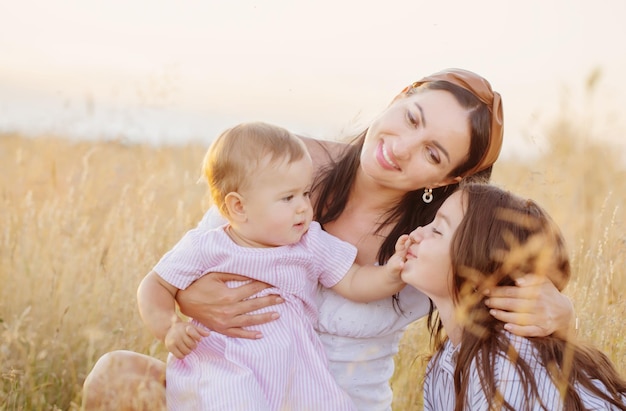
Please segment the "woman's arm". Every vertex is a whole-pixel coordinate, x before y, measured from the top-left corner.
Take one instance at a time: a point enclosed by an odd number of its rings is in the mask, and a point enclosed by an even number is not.
[[[486,305],[491,308],[491,314],[497,319],[506,323],[505,328],[515,334],[526,337],[539,336],[546,336],[556,333],[563,338],[575,331],[575,312],[571,300],[557,289],[551,281],[544,277],[529,274],[517,280],[517,287],[497,287],[488,291],[489,298],[485,301]]]

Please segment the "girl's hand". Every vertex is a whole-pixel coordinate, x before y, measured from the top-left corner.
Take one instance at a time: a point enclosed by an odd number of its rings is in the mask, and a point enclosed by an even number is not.
[[[569,335],[574,326],[575,316],[573,305],[569,298],[561,293],[547,277],[528,274],[516,280],[517,287],[497,287],[486,291],[487,298],[485,304],[491,309],[490,313],[497,319],[506,323],[505,328],[516,335],[527,337],[540,336],[547,336],[556,333],[563,336]]]
[[[182,359],[192,351],[195,349],[199,341],[210,334],[210,331],[202,327],[198,327],[191,323],[178,321],[174,323],[169,329],[165,337],[164,343],[169,352],[173,354],[177,359]]]
[[[187,289],[178,291],[176,298],[182,313],[197,320],[208,328],[227,336],[240,338],[257,339],[262,337],[261,332],[242,328],[266,323],[278,318],[278,313],[272,312],[257,314],[248,314],[253,311],[283,302],[281,297],[274,295],[270,295],[258,298],[247,299],[264,289],[270,287],[268,284],[250,279],[239,275],[223,273],[209,273],[192,283]],[[230,288],[225,285],[226,281],[250,281],[240,287]]]

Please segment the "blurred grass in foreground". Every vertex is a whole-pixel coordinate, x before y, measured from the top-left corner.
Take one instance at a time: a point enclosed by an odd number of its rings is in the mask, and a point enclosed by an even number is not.
[[[137,313],[135,294],[139,281],[165,251],[199,220],[208,201],[204,184],[198,184],[199,166],[206,147],[194,146],[157,148],[111,142],[79,143],[53,138],[28,139],[12,135],[0,135],[0,161],[3,171],[0,175],[0,283],[0,410],[78,410],[82,382],[100,354],[116,349],[129,349],[165,358],[163,349],[144,328]],[[513,191],[537,200],[557,221],[567,238],[575,275],[565,292],[573,299],[581,325],[579,336],[606,352],[622,373],[626,368],[626,299],[626,213],[621,204],[626,192],[626,173],[617,152],[605,143],[592,143],[577,124],[557,122],[549,134],[551,147],[535,160],[523,163],[501,160],[494,169],[493,182]],[[421,410],[421,382],[424,365],[420,358],[428,352],[428,340],[422,320],[410,327],[402,340],[393,383],[396,410]]]

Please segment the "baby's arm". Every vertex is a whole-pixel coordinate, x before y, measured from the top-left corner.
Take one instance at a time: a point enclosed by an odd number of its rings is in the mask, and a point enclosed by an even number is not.
[[[152,271],[141,281],[137,293],[140,314],[144,322],[156,337],[164,342],[168,351],[178,358],[182,358],[194,349],[201,338],[208,335],[208,331],[183,320],[176,313],[175,295],[179,289],[163,280],[156,272]]]
[[[347,273],[332,289],[339,294],[354,301],[361,302],[366,302],[378,300],[391,296],[399,292],[405,285],[400,275],[406,259],[408,235],[403,235],[398,240],[396,244],[396,251],[384,266],[360,266],[354,263]]]

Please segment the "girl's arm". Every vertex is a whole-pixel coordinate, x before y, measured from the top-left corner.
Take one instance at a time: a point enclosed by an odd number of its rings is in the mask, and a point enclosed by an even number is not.
[[[334,286],[330,288],[342,296],[357,302],[366,302],[379,300],[393,295],[397,293],[406,285],[401,278],[401,272],[406,258],[408,235],[403,235],[398,240],[396,244],[396,251],[394,254],[384,266],[360,266],[354,263],[347,274]]]
[[[509,331],[520,336],[531,337],[537,336],[542,337],[555,333],[559,336],[564,337],[575,331],[576,323],[574,307],[570,299],[559,291],[551,281],[544,277],[529,274],[517,280],[517,287],[498,287],[488,291],[486,303],[491,309],[491,314],[497,319],[506,323],[505,328]]]

